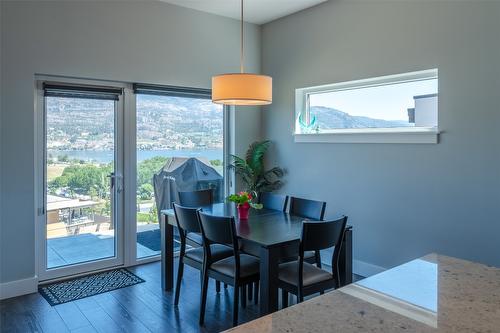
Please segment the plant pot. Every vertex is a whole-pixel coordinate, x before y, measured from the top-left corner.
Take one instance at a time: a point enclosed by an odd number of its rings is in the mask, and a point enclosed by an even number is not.
[[[242,220],[247,220],[248,218],[250,207],[249,203],[243,203],[245,204],[240,204],[237,206],[239,219]]]

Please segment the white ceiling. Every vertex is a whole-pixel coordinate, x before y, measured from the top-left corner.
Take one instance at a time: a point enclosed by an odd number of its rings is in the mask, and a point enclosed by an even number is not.
[[[263,24],[313,6],[328,0],[244,0],[244,21],[257,24]],[[236,19],[240,19],[240,0],[161,0],[161,1],[201,11]]]

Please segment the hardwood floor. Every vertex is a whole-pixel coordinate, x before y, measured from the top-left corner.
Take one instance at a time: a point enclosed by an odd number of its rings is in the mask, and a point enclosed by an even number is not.
[[[200,289],[199,272],[187,266],[185,268],[184,278],[178,307],[173,306],[173,292],[162,293],[160,283],[160,264],[157,262],[129,268],[133,272],[147,281],[147,282],[60,305],[50,306],[40,294],[36,293],[6,300],[0,302],[0,329],[1,333],[20,332],[45,332],[49,333],[66,332],[103,332],[107,333],[120,332],[217,332],[230,328],[232,320],[232,288],[223,289],[218,295],[215,290],[215,283],[211,281],[208,293],[204,327],[198,327]],[[249,301],[245,310],[240,307],[240,323],[252,320],[258,317],[258,306]]]

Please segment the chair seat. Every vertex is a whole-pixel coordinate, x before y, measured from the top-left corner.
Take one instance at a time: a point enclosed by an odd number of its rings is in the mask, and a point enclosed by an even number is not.
[[[233,255],[233,249],[227,246],[219,244],[210,244],[212,258],[216,260],[220,260],[229,257]],[[202,263],[204,255],[204,249],[201,247],[192,249],[186,251],[185,256],[186,257],[195,261]]]
[[[332,274],[313,265],[305,262],[303,264],[303,286],[307,286],[315,284],[321,282],[329,280],[333,280]],[[299,265],[298,261],[285,263],[280,265],[279,270],[279,279],[284,282],[291,285],[298,286],[298,275]]]
[[[244,254],[240,254],[240,277],[246,277],[254,275],[259,273],[259,259],[253,256]],[[213,263],[210,267],[210,270],[232,277],[234,277],[235,273],[235,258],[236,257],[232,256]]]
[[[203,244],[203,240],[201,234],[193,232],[188,232],[190,233],[187,233],[186,237],[188,240],[193,242],[201,246]]]

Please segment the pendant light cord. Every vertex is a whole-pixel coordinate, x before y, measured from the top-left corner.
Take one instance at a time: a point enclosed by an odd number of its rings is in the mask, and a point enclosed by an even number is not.
[[[244,27],[244,23],[243,10],[244,12],[243,5],[243,0],[241,0],[241,25],[240,29],[241,33],[240,40],[241,38],[240,53],[240,72],[243,73],[244,73],[244,30],[243,32]]]

